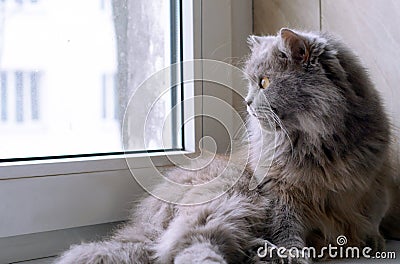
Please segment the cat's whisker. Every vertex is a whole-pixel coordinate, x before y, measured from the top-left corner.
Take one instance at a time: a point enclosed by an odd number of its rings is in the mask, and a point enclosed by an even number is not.
[[[293,143],[289,134],[287,130],[282,123],[281,119],[272,111],[271,112],[273,117],[276,122],[277,122],[281,129],[282,130],[289,141],[291,148],[291,153],[294,153],[293,149],[294,151]]]
[[[281,120],[277,114],[271,109],[269,102],[265,95],[266,94],[262,94],[262,98],[264,101],[265,105],[268,105],[268,107],[263,107],[261,111],[260,110],[260,114],[261,112],[267,115],[270,114],[272,118],[281,129],[289,141],[292,155],[293,155],[294,150],[293,152],[294,146],[293,148],[293,143],[287,130],[283,124]]]

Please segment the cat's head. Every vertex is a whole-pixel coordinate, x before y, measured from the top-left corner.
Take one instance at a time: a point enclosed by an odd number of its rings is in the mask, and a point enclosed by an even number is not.
[[[318,136],[331,133],[335,129],[343,125],[344,118],[349,106],[348,100],[356,95],[348,81],[346,71],[343,67],[337,55],[338,51],[334,45],[323,35],[318,33],[305,33],[283,28],[274,36],[250,36],[248,40],[251,52],[244,69],[249,81],[249,89],[246,101],[249,114],[256,117],[263,124],[273,121],[278,129],[283,128],[289,132],[298,130]],[[349,92],[349,96],[343,94]]]

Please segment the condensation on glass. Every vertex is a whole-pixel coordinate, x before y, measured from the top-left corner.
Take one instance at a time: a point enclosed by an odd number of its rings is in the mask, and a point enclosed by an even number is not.
[[[0,5],[0,159],[12,159],[119,152],[123,150],[122,135],[128,133],[122,129],[123,115],[130,96],[141,83],[154,73],[179,60],[180,48],[178,1],[138,0],[133,1],[111,0],[1,0]],[[179,118],[176,114],[171,120],[170,134],[160,136],[160,124],[166,119],[165,115],[181,97],[181,93],[175,89],[160,98],[157,114],[146,116],[146,107],[138,106],[135,117],[139,124],[147,116],[149,127],[139,133],[135,133],[135,139],[130,139],[129,150],[135,151],[182,148],[182,141],[176,133],[176,127],[180,127]],[[147,92],[155,94],[160,93],[155,87]]]

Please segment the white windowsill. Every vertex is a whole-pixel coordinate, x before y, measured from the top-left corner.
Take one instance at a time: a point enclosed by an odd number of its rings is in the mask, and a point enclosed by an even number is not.
[[[174,161],[179,160],[179,156],[194,153],[191,151],[171,151],[165,152],[161,151],[159,152],[145,153],[112,155],[76,158],[55,159],[27,161],[9,162],[0,163],[0,169],[1,171],[0,180],[14,179],[36,177],[54,176],[71,174],[101,172],[121,170],[128,170],[127,159],[129,160],[130,169],[147,168],[151,166],[167,166],[172,164],[167,157],[174,157]],[[151,159],[151,165],[149,162],[149,156]]]

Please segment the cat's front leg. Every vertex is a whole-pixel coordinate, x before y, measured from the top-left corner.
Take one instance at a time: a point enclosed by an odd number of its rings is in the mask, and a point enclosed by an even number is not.
[[[280,205],[275,205],[273,211],[270,224],[271,230],[271,240],[273,244],[265,247],[267,247],[266,256],[262,257],[260,263],[269,263],[306,264],[312,263],[311,258],[313,257],[307,255],[303,248],[306,246],[305,241],[305,234],[304,225],[301,221],[300,215],[294,207],[286,204],[282,204]]]

